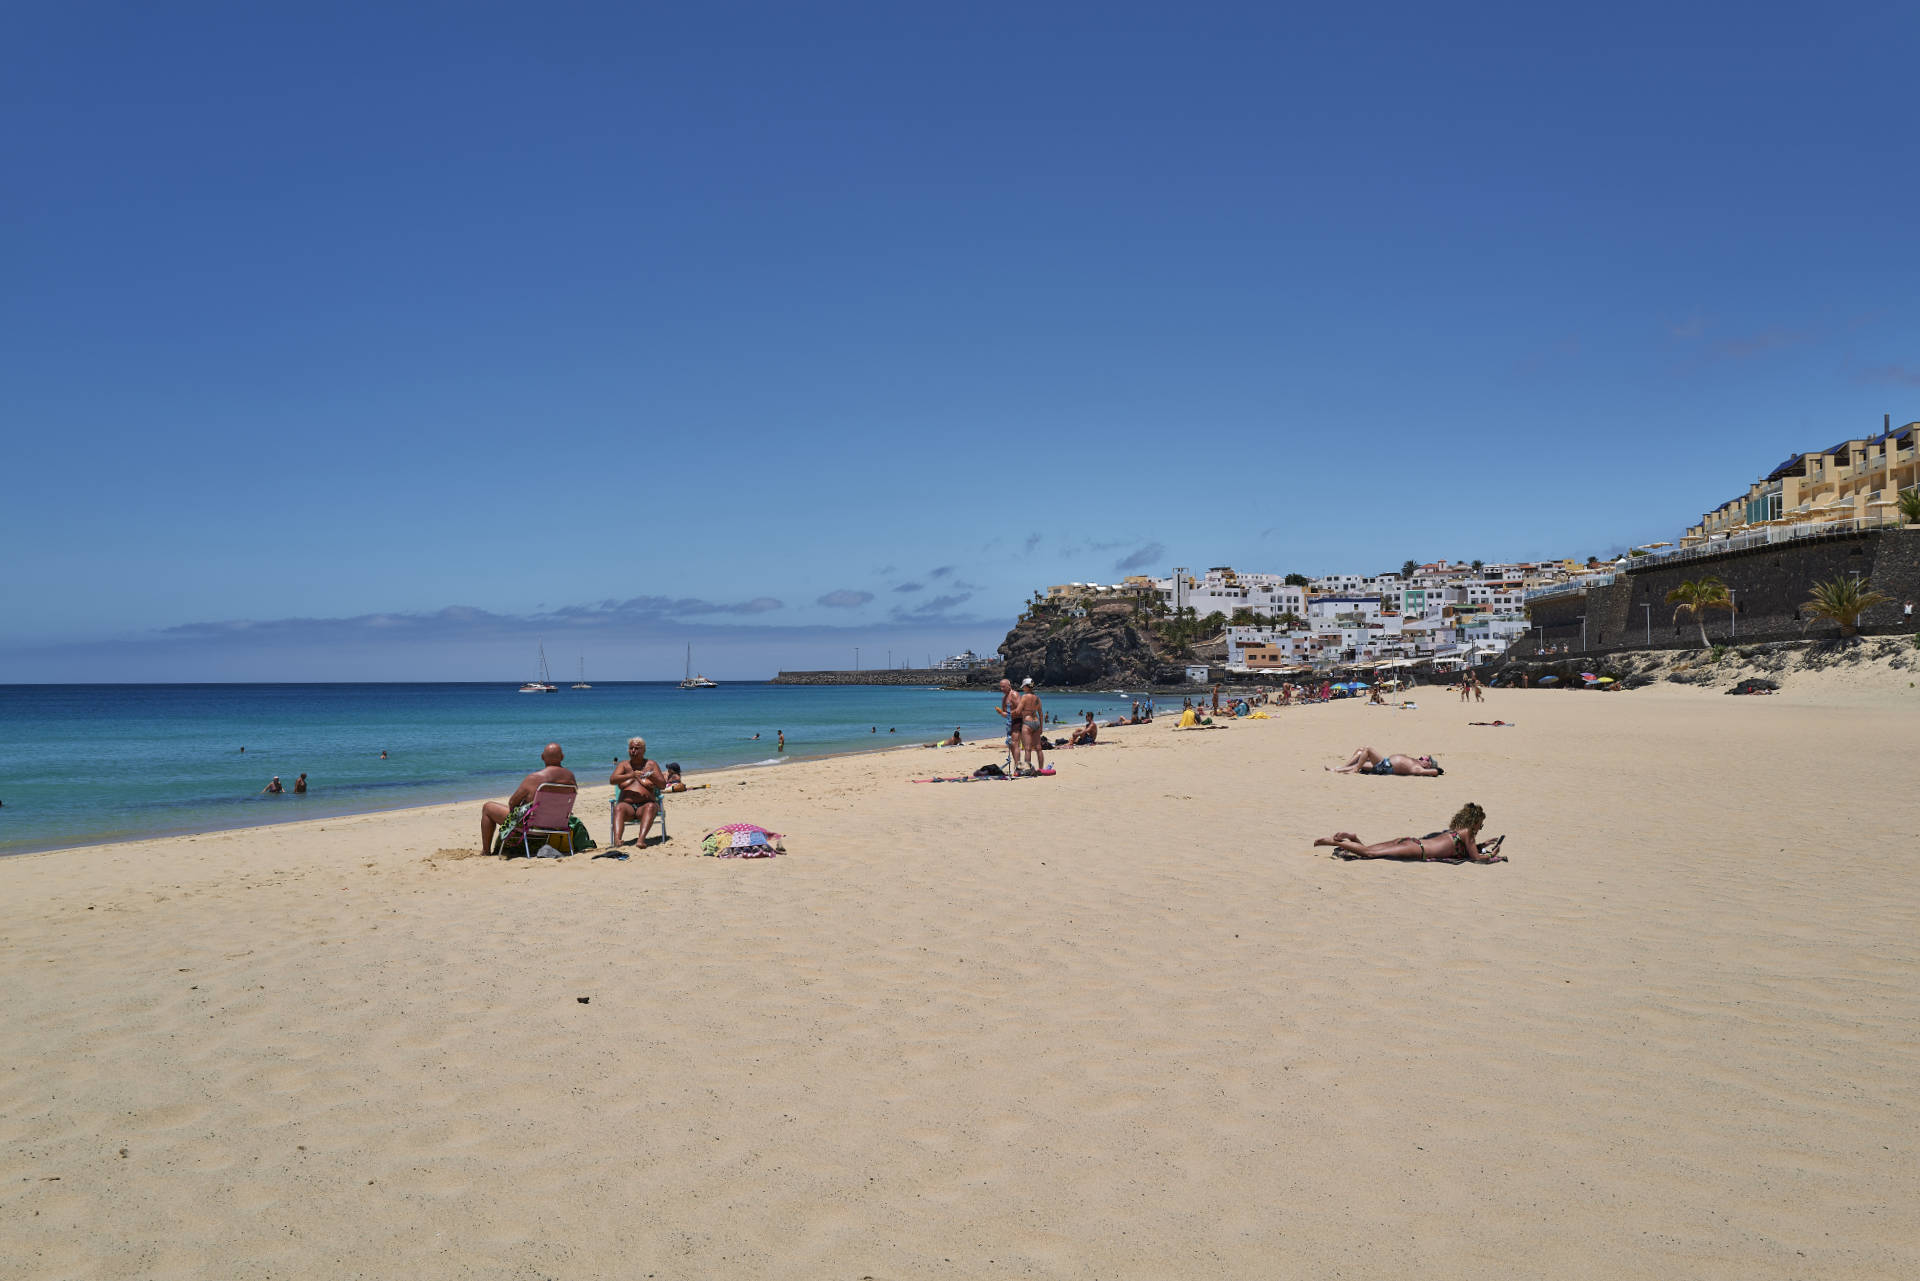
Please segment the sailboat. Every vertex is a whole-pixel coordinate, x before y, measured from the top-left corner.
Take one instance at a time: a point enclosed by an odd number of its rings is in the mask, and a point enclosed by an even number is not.
[[[581,690],[590,689],[593,687],[585,681],[584,674],[584,656],[580,657],[580,669],[579,680],[571,686],[572,689]]]
[[[522,684],[518,691],[523,694],[536,693],[553,693],[558,691],[558,686],[551,682],[547,661],[544,654],[543,642],[539,650],[539,679]]]
[[[717,683],[710,680],[702,674],[695,676],[691,672],[690,643],[687,652],[685,675],[678,687],[683,690],[719,688]]]

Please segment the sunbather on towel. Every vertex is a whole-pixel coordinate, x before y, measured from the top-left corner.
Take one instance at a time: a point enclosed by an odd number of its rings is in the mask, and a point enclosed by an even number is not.
[[[1095,719],[1094,713],[1088,711],[1085,715],[1085,725],[1072,733],[1070,740],[1071,746],[1091,745],[1097,742],[1098,728]]]
[[[577,781],[573,772],[563,766],[563,751],[559,743],[548,743],[541,753],[543,768],[527,775],[505,803],[489,801],[482,805],[480,853],[485,854],[491,850],[496,828],[511,817],[520,807],[531,804],[537,787],[549,783],[577,787]]]
[[[1479,804],[1468,803],[1453,816],[1446,829],[1419,837],[1408,837],[1367,845],[1353,832],[1338,832],[1329,837],[1316,840],[1315,846],[1333,846],[1342,857],[1360,859],[1384,858],[1401,860],[1494,862],[1505,861],[1499,850],[1504,838],[1500,836],[1482,846],[1477,839],[1485,823],[1485,812]]]
[[[1431,756],[1413,756],[1402,754],[1386,754],[1370,747],[1360,747],[1341,767],[1325,767],[1331,772],[1347,774],[1358,772],[1367,774],[1430,777],[1439,776],[1445,772],[1436,764]]]

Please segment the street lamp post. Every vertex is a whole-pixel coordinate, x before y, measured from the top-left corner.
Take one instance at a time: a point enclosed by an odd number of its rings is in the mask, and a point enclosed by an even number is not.
[[[1643,610],[1647,612],[1645,613],[1646,627],[1646,644],[1650,649],[1650,616],[1651,604],[1643,604]]]
[[[1737,638],[1737,606],[1735,600],[1735,589],[1728,588],[1728,593],[1730,608],[1730,634],[1731,638]]]

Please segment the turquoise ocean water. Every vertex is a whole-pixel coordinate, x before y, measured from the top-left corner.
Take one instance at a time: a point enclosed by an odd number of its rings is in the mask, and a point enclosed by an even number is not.
[[[728,683],[715,690],[682,691],[673,683],[605,683],[590,690],[523,696],[510,684],[373,684],[0,686],[0,854],[504,795],[537,761],[543,743],[557,739],[583,783],[602,783],[633,733],[647,737],[651,756],[697,771],[756,763],[772,767],[809,757],[944,737],[958,725],[965,739],[1000,738],[993,694],[914,687],[800,687]],[[1048,713],[1067,717],[1084,708],[1106,716],[1128,699],[1074,693],[1047,698]],[[301,771],[310,776],[307,796],[259,794],[276,773],[289,788]],[[774,751],[777,730],[787,734],[786,754]]]

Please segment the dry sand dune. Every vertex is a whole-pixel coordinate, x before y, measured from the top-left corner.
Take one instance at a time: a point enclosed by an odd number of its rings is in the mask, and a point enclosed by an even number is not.
[[[1471,710],[1432,690],[1412,712],[1339,703],[1200,734],[1160,725],[1110,733],[1113,745],[1058,754],[1057,778],[992,784],[909,784],[989,759],[988,750],[903,751],[725,775],[673,805],[674,841],[631,860],[499,861],[437,853],[475,840],[473,806],[450,807],[0,861],[0,1272],[9,1277],[1216,1276],[1888,1277],[1920,1274],[1920,887],[1916,696],[1731,698],[1680,688],[1615,695],[1499,691]],[[1485,804],[1513,862],[1493,867],[1336,862],[1309,845],[1337,827],[1377,839],[1432,830],[1466,799]],[[753,863],[682,857],[705,825],[760,821],[788,833],[790,857]],[[1440,780],[1333,777],[1321,767],[1361,742],[1440,755]],[[604,840],[604,791],[580,807]]]

